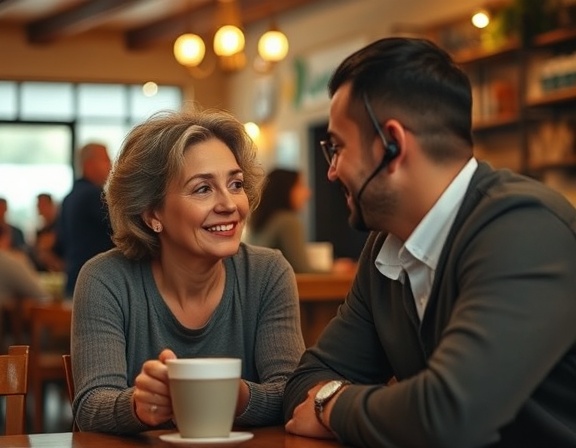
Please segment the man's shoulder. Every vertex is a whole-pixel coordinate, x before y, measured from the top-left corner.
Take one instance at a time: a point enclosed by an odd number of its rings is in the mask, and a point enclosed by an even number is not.
[[[572,216],[576,217],[576,210],[564,195],[541,182],[535,179],[517,173],[507,169],[498,169],[490,171],[485,171],[473,182],[469,197],[475,190],[481,194],[480,200],[487,206],[518,206],[525,205],[540,206],[563,216],[568,219]]]

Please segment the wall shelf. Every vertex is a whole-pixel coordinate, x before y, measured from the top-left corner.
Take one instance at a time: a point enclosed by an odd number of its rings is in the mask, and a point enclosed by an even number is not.
[[[484,119],[478,120],[473,122],[473,132],[485,132],[509,127],[518,126],[519,122],[519,117],[516,115],[504,115],[488,119]]]
[[[461,50],[453,54],[454,60],[460,65],[466,65],[485,62],[502,57],[508,56],[516,52],[521,48],[518,39],[510,39],[508,42],[494,49],[488,49],[480,47],[476,47],[465,50]]]
[[[529,107],[554,106],[569,103],[576,102],[576,86],[573,87],[561,88],[546,94],[539,97],[529,98],[526,102],[526,106]]]

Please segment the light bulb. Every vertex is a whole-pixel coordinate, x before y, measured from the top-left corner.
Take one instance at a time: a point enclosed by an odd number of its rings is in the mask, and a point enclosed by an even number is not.
[[[231,25],[226,25],[219,28],[215,34],[214,39],[214,52],[220,56],[230,56],[243,51],[245,44],[245,38],[243,32],[238,27]]]
[[[144,96],[150,97],[155,96],[158,92],[158,86],[155,82],[149,81],[144,84],[142,88]]]
[[[205,55],[206,50],[205,45],[201,37],[195,34],[188,33],[180,36],[175,41],[173,49],[176,60],[181,64],[185,66],[198,66],[202,61]]]
[[[482,10],[477,12],[473,15],[471,20],[474,26],[481,29],[486,27],[490,22],[489,13],[488,15],[487,11]]]
[[[256,123],[252,122],[246,122],[244,125],[245,129],[247,133],[253,141],[257,141],[260,135],[260,128]]]
[[[288,52],[289,46],[287,37],[282,32],[275,30],[269,30],[260,37],[258,44],[258,51],[263,60],[271,62],[277,62],[285,58]]]

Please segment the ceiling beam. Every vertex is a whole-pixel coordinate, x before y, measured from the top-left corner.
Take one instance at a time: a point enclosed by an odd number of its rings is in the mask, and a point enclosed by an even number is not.
[[[207,3],[200,6],[171,17],[164,19],[142,27],[131,30],[125,33],[125,39],[126,47],[131,50],[136,50],[148,48],[160,40],[167,41],[187,32],[192,32],[201,36],[207,34],[212,31],[213,24],[216,8],[214,3]]]
[[[28,39],[30,43],[48,43],[66,35],[77,33],[89,28],[102,21],[111,14],[138,2],[138,0],[93,0],[81,4],[73,8],[36,21],[29,24],[26,28]]]
[[[203,36],[213,33],[216,10],[216,2],[211,2],[188,12],[159,21],[152,24],[128,31],[125,35],[126,48],[133,50],[148,48],[158,41],[168,41],[175,40],[181,33],[190,32]],[[257,21],[272,17],[307,4],[318,2],[318,0],[238,0],[240,9],[243,26],[246,27]]]
[[[308,4],[318,3],[318,0],[275,0],[273,1],[255,1],[247,2],[246,6],[242,8],[242,18],[245,24],[249,24],[260,20],[273,17]]]

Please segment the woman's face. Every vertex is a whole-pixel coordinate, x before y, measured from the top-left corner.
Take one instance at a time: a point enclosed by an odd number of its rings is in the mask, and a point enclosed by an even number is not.
[[[290,193],[290,198],[293,209],[298,211],[302,209],[310,198],[311,192],[307,185],[305,183],[301,175],[299,175]]]
[[[214,138],[187,148],[185,155],[185,162],[180,176],[170,182],[162,209],[153,214],[164,227],[160,235],[163,256],[168,253],[188,255],[204,258],[219,259],[233,255],[237,252],[249,207],[248,199],[243,187],[243,174],[231,150],[220,140]]]

